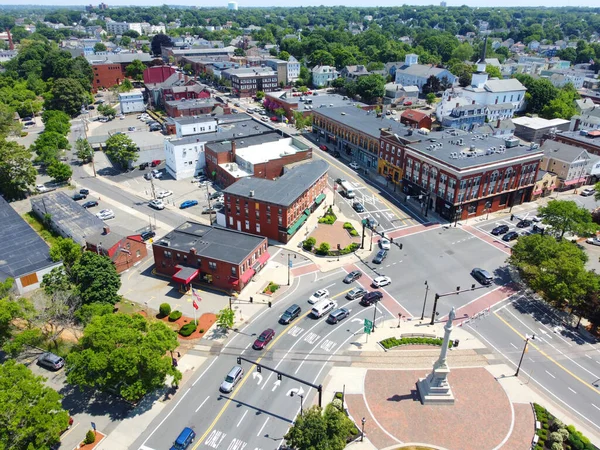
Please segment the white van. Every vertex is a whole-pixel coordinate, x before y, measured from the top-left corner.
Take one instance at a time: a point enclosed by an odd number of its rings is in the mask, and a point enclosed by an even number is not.
[[[338,307],[337,302],[330,299],[325,299],[314,305],[311,311],[312,316],[317,319],[321,317],[334,309]]]
[[[355,198],[355,193],[353,188],[352,185],[350,185],[348,181],[343,181],[341,184],[342,191],[345,196],[350,199]]]

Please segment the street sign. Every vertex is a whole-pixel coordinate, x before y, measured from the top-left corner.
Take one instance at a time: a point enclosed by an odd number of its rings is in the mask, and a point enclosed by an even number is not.
[[[372,332],[373,326],[373,322],[367,319],[364,319],[364,331],[366,334],[370,334]]]
[[[288,263],[288,267],[291,268],[293,267],[293,263],[292,260],[289,260]]]

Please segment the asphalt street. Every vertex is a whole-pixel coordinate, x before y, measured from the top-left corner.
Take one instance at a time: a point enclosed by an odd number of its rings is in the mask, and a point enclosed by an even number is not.
[[[358,299],[349,302],[344,296],[357,282],[348,285],[341,283],[344,273],[340,270],[309,283],[305,277],[296,278],[289,293],[271,309],[266,309],[226,344],[218,358],[207,360],[196,378],[169,409],[166,416],[161,415],[153,422],[131,448],[147,450],[169,448],[183,427],[189,426],[197,432],[197,441],[192,448],[225,448],[229,450],[258,449],[278,449],[282,442],[282,438],[300,410],[300,397],[291,393],[302,394],[304,406],[309,407],[315,400],[316,390],[284,376],[279,382],[275,373],[263,368],[260,374],[248,362],[241,362],[246,374],[230,395],[219,392],[220,384],[240,355],[318,386],[324,380],[332,356],[346,348],[349,342],[364,340],[363,327],[364,319],[373,319],[374,307],[361,307]],[[350,316],[339,324],[333,325],[326,323],[327,314],[318,320],[308,316],[311,309],[308,299],[314,291],[326,287],[339,307],[350,308]],[[251,344],[265,328],[273,328],[277,335],[264,351],[253,350]],[[302,309],[301,316],[289,325],[278,324],[278,317],[293,303],[298,303]],[[377,308],[377,322],[391,318],[383,308]],[[323,399],[324,405],[333,399]],[[312,280],[313,274],[305,276]]]
[[[521,295],[516,295],[488,315],[468,322],[467,330],[472,332],[492,349],[506,359],[516,369],[524,349],[526,337],[530,338],[527,351],[524,356],[519,375],[522,381],[549,397],[597,432],[600,431],[600,344],[581,335],[565,325],[564,320],[543,302]]]

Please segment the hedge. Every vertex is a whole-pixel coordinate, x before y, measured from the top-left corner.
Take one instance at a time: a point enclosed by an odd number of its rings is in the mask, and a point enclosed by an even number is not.
[[[182,312],[180,311],[174,310],[176,311],[172,311],[169,316],[169,321],[173,321],[172,322],[179,320],[182,316]]]
[[[189,336],[195,331],[197,327],[196,323],[192,321],[182,326],[179,332],[180,335],[185,337]]]
[[[543,425],[543,429],[538,430],[537,433],[540,438],[535,449],[543,450],[546,443],[551,444],[550,449],[559,448],[558,443],[563,449],[565,445],[572,450],[595,450],[595,446],[572,425],[567,426],[553,416],[543,407],[534,403],[534,408],[536,417]],[[555,430],[548,434],[548,429]]]
[[[171,307],[169,303],[161,303],[159,307],[159,312],[162,318],[163,317],[169,316],[169,315],[171,312]]]
[[[379,342],[384,348],[389,349],[397,346],[414,344],[419,345],[434,345],[441,346],[443,342],[443,338],[414,337],[398,338],[390,337]],[[449,342],[449,348],[453,345],[452,341]]]
[[[354,237],[358,236],[359,234],[354,227],[350,222],[345,222],[343,226],[344,229],[348,230],[349,234]]]
[[[311,251],[316,243],[316,239],[313,237],[309,237],[309,238],[305,240],[303,244],[303,248],[306,250]]]

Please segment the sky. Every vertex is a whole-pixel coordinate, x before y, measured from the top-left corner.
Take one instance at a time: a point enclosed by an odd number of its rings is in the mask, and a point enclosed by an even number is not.
[[[563,0],[488,0],[484,2],[480,0],[447,0],[447,6],[458,6],[465,5],[473,7],[494,7],[503,6],[508,7],[541,6],[552,7],[577,6],[598,7],[600,4],[599,0],[574,0],[567,2]],[[365,0],[360,0],[237,0],[240,8],[246,7],[293,6],[333,6],[342,5],[352,7],[365,7]],[[164,4],[206,7],[226,6],[228,0],[103,0],[108,6],[159,6]],[[99,4],[102,0],[49,0],[45,1],[25,0],[0,0],[0,10],[3,5],[13,5],[52,4],[58,6]],[[398,6],[405,3],[394,0],[375,0],[368,3],[368,6]],[[439,1],[422,1],[414,0],[407,3],[413,5],[439,5]]]

